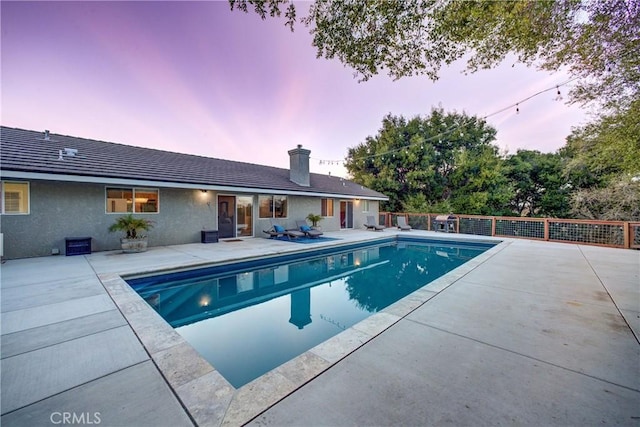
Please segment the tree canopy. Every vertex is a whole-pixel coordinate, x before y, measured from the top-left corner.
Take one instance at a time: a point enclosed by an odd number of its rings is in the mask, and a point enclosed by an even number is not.
[[[573,129],[562,152],[569,160],[567,167],[568,178],[574,187],[585,188],[604,185],[615,180],[621,174],[640,176],[640,98],[631,103],[628,109],[610,114],[598,116],[595,121],[584,126]]]
[[[543,153],[533,150],[519,150],[514,154],[501,154],[494,144],[496,130],[481,119],[462,113],[447,113],[438,107],[425,117],[417,116],[408,120],[401,116],[386,115],[376,135],[349,149],[346,168],[355,181],[388,195],[390,199],[380,209],[392,211],[547,217],[634,220],[640,220],[640,123],[627,125],[628,115],[603,117],[601,122],[574,130],[567,146],[555,153]],[[596,144],[598,149],[591,149],[590,144]]]
[[[511,194],[503,174],[497,147],[491,144],[495,139],[496,130],[479,118],[457,113],[445,113],[441,108],[432,110],[428,118],[416,117],[408,120],[401,116],[388,115],[383,119],[381,128],[376,136],[367,138],[365,142],[349,149],[346,166],[354,180],[388,195],[391,199],[384,208],[398,211],[403,210],[418,211],[431,209],[483,214],[501,213]]]
[[[570,196],[571,210],[574,215],[579,217],[603,219],[640,220],[640,100],[634,100],[627,110],[599,116],[596,120],[584,126],[574,129],[560,153],[565,158],[564,178],[573,191]]]
[[[517,61],[552,71],[565,67],[579,81],[571,95],[573,101],[584,103],[595,101],[604,108],[626,107],[632,100],[640,98],[640,2],[633,0],[516,0],[512,1],[406,0],[385,1],[365,0],[317,0],[309,7],[309,14],[301,19],[311,33],[318,57],[337,58],[345,65],[353,69],[356,76],[365,81],[384,71],[394,79],[415,75],[425,75],[436,81],[442,66],[464,58],[469,72],[494,67],[514,54]],[[297,16],[295,4],[286,0],[229,0],[231,7],[247,12],[251,6],[262,18],[280,16],[284,10],[287,25],[293,30]]]
[[[518,215],[557,217],[566,217],[569,213],[569,193],[570,188],[564,178],[563,169],[563,160],[560,155],[552,153],[543,153],[533,150],[518,150],[516,154],[508,156],[505,160],[506,175],[514,187],[514,194],[509,204],[510,211]]]

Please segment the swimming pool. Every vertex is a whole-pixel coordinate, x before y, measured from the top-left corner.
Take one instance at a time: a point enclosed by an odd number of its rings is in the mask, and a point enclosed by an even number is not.
[[[256,260],[147,277],[126,279],[128,283],[179,333],[237,389],[245,384],[346,329],[450,271],[493,246],[485,243],[456,243],[407,239],[391,239],[382,242],[287,255],[283,257]]]

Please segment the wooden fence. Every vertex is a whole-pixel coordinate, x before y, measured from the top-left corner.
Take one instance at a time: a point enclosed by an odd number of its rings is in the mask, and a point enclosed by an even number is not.
[[[443,214],[431,214],[379,212],[379,223],[389,227],[397,226],[397,216],[404,216],[408,224],[415,229],[450,232],[500,237],[520,238],[547,241],[576,243],[630,249],[640,249],[640,222],[583,220],[573,219],[487,216],[467,215],[449,215],[447,220]]]

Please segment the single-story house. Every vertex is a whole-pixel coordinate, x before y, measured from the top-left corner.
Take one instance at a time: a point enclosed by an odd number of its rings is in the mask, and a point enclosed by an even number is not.
[[[340,177],[309,173],[309,151],[300,145],[288,152],[290,157],[290,169],[177,153],[49,133],[0,126],[1,219],[2,255],[8,259],[66,253],[67,238],[90,237],[92,251],[113,250],[119,248],[119,233],[109,233],[108,228],[118,217],[128,213],[152,220],[155,226],[148,232],[149,246],[168,245],[201,242],[202,230],[213,231],[221,239],[268,237],[263,231],[269,229],[273,220],[286,228],[293,228],[297,220],[305,219],[309,212],[323,216],[320,226],[326,231],[363,227],[367,216],[378,217],[380,201],[389,200],[385,195]]]

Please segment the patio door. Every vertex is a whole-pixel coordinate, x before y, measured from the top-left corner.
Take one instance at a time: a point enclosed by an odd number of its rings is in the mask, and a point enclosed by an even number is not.
[[[218,198],[218,226],[219,238],[229,238],[236,237],[236,200],[235,196],[219,195]]]
[[[253,236],[253,196],[236,196],[236,207],[237,217],[236,223],[237,237],[248,237]]]
[[[343,229],[353,228],[353,201],[340,201],[340,228]]]
[[[220,238],[247,237],[253,236],[253,196],[248,196],[218,195],[218,229]]]

